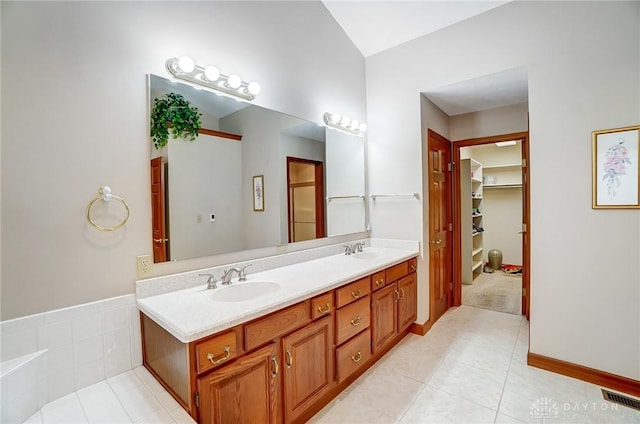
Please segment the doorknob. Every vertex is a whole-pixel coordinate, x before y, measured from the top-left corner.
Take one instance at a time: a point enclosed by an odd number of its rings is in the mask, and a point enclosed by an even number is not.
[[[436,240],[434,240],[433,239],[432,244],[441,244],[442,242],[442,240],[440,239]]]
[[[170,240],[166,239],[159,238],[157,239],[153,239],[153,242],[160,243],[167,242]]]

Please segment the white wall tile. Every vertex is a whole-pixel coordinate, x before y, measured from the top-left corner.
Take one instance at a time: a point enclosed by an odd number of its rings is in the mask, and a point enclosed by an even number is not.
[[[100,359],[75,368],[74,370],[75,376],[75,390],[78,390],[99,382],[105,379],[104,359],[100,357]]]
[[[75,390],[75,369],[73,368],[69,370],[61,370],[59,371],[52,367],[49,367],[49,372],[47,378],[47,400],[52,401],[58,399],[71,393]]]
[[[34,352],[38,350],[38,346],[37,327],[32,327],[19,330],[2,330],[1,337],[1,351],[0,356],[4,362],[5,361]]]
[[[72,327],[70,321],[55,322],[57,323],[48,324],[38,327],[37,333],[38,335],[38,349],[45,349],[72,344]]]
[[[107,310],[103,312],[103,331],[108,332],[127,327],[128,329],[129,325],[130,308],[127,306],[121,307]]]
[[[130,336],[128,327],[122,329],[104,334],[104,346],[105,372],[107,377],[111,377],[131,369],[132,368],[131,359],[131,355]]]
[[[73,344],[74,356],[74,366],[78,367],[97,360],[102,360],[104,354],[103,337],[100,335],[85,339]]]
[[[82,340],[92,336],[96,336],[102,334],[103,329],[102,314],[100,313],[95,313],[75,318],[72,322],[73,336],[73,340],[76,341]]]
[[[55,372],[68,371],[73,369],[74,365],[73,345],[66,345],[62,346],[48,349],[47,356],[48,368],[50,373]]]

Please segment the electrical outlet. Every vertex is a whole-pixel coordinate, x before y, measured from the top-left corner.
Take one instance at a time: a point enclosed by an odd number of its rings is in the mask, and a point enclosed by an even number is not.
[[[151,255],[142,255],[137,257],[137,275],[138,279],[148,277],[151,275],[152,263],[152,259]]]

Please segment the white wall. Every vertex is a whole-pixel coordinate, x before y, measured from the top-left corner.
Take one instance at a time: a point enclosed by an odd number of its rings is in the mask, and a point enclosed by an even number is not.
[[[195,141],[180,139],[168,143],[168,194],[169,236],[170,260],[181,260],[240,250],[244,249],[243,239],[244,229],[242,221],[242,204],[241,141],[201,134]],[[210,222],[210,214],[215,214],[215,222]]]
[[[591,210],[591,131],[633,125],[640,121],[640,2],[512,2],[464,22],[367,58],[367,89],[370,190],[376,192],[392,190],[403,192],[416,190],[422,183],[422,170],[427,160],[421,153],[420,103],[416,95],[431,89],[508,69],[526,66],[528,70],[530,123],[531,227],[531,352],[640,380],[640,264],[640,221],[634,210]],[[426,203],[393,210],[371,209],[373,235],[377,237],[406,237],[426,241],[419,230]],[[419,274],[419,287],[428,286],[427,273]],[[428,304],[421,302],[419,316],[428,316]],[[428,270],[428,258],[422,257],[420,267]]]
[[[325,197],[344,196],[365,196],[365,138],[352,135],[336,130],[328,128],[326,132],[326,188]],[[365,216],[365,205],[366,199],[360,198],[350,198],[346,199],[333,199],[326,202],[327,226],[327,236],[364,231],[366,227]]]
[[[167,75],[164,65],[166,58],[188,54],[200,64],[216,63],[223,73],[236,72],[246,80],[258,80],[264,89],[254,103],[319,123],[326,110],[336,110],[351,116],[365,116],[364,59],[320,2],[9,2],[1,1],[2,61],[2,320],[133,292],[136,277],[135,256],[152,253],[150,217],[147,74]],[[106,184],[130,203],[131,217],[123,229],[107,234],[90,227],[85,218],[86,205],[97,193],[98,187]]]

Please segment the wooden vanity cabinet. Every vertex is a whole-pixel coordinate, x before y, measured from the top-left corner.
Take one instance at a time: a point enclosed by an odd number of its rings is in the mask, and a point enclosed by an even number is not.
[[[416,266],[415,258],[387,269],[384,288],[375,291],[372,295],[371,307],[372,311],[372,350],[373,354],[385,349],[391,343],[413,323],[417,316],[417,280],[415,272]]]
[[[416,260],[411,259],[312,298],[190,343],[182,343],[141,312],[144,365],[198,423],[301,423],[306,421],[343,390],[406,334],[417,313],[417,299]]]
[[[229,423],[265,423],[276,424],[281,422],[280,411],[280,391],[281,385],[280,371],[276,343],[272,343],[254,352],[246,355],[214,372],[205,375],[197,380],[197,389],[199,409],[199,422],[204,423],[224,424]]]

